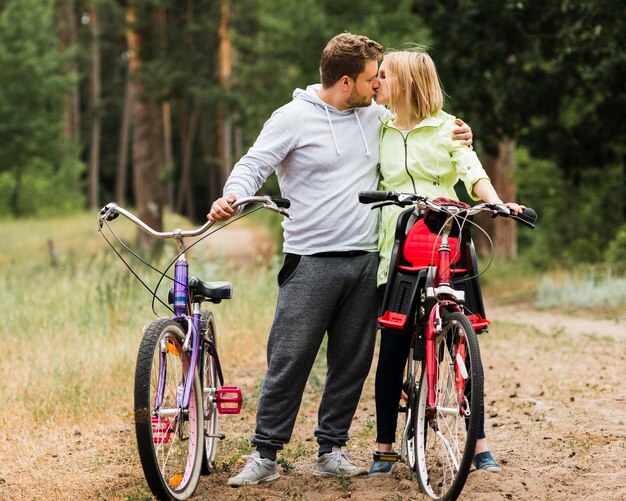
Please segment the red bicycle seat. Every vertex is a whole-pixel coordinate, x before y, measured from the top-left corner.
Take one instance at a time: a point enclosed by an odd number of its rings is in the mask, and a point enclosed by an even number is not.
[[[412,226],[407,235],[403,247],[403,258],[410,263],[412,268],[418,269],[433,265],[437,266],[439,263],[439,258],[438,249],[442,238],[429,230],[422,218]],[[450,255],[451,265],[455,264],[460,260],[461,254],[458,250],[458,238],[449,237],[448,241],[451,250]]]

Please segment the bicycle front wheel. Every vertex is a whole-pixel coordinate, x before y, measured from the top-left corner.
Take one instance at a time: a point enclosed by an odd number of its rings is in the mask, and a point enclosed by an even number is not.
[[[418,389],[418,382],[420,375],[421,362],[414,360],[414,350],[411,348],[407,362],[403,387],[403,391],[406,395],[406,419],[403,431],[401,444],[402,458],[414,472],[416,468],[415,443],[415,414],[417,413]]]
[[[183,349],[185,333],[178,322],[167,319],[160,319],[151,324],[143,335],[137,359],[135,379],[135,421],[138,449],[145,477],[154,496],[159,499],[186,499],[193,494],[199,482],[203,449],[203,420],[202,390],[196,370],[192,384],[188,409],[183,409],[181,404],[192,354]]]
[[[217,350],[217,335],[215,321],[213,315],[208,311],[203,313],[203,330],[206,329],[203,334],[204,338],[202,379],[204,410],[204,427],[205,431],[204,435],[204,452],[202,460],[202,474],[207,475],[211,473],[215,466],[215,459],[220,436],[218,432],[217,392],[221,386],[218,378],[216,362],[208,351],[209,341],[213,343]]]
[[[443,329],[436,339],[435,352],[437,356],[437,375],[435,388],[436,404],[434,409],[428,409],[428,387],[425,364],[423,364],[415,423],[416,437],[415,442],[416,472],[421,489],[433,499],[454,500],[460,495],[470,470],[474,453],[483,401],[483,372],[476,335],[472,325],[465,315],[457,312],[443,314]]]

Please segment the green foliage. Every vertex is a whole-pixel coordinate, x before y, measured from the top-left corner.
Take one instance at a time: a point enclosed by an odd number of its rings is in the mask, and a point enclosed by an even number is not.
[[[607,262],[611,264],[623,267],[626,267],[626,224],[623,224],[609,245],[607,252]]]
[[[0,121],[0,214],[10,213],[14,215],[37,214],[51,208],[68,210],[80,207],[82,203],[77,181],[82,169],[82,165],[70,160],[64,161],[64,146],[61,136],[61,122],[63,97],[69,88],[72,77],[62,75],[61,70],[63,58],[59,51],[54,19],[54,2],[43,0],[22,0],[9,2],[0,14]]]
[[[571,265],[580,262],[598,262],[604,260],[607,246],[620,226],[622,214],[612,208],[616,196],[615,189],[621,182],[621,170],[617,165],[600,171],[591,167],[581,175],[581,184],[577,185],[560,170],[553,161],[532,159],[526,150],[518,149],[516,156],[518,167],[516,175],[518,184],[518,200],[538,211],[539,216],[536,228],[533,232],[519,232],[520,247],[534,264],[543,268],[558,265]]]
[[[240,123],[245,124],[244,139],[247,144],[251,144],[264,122],[275,109],[289,101],[295,88],[303,88],[310,84],[319,83],[319,63],[321,54],[327,42],[332,36],[345,31],[365,35],[387,46],[397,47],[406,42],[427,41],[426,31],[420,18],[411,12],[411,0],[394,0],[383,2],[368,0],[357,3],[346,0],[304,0],[297,2],[282,0],[241,0],[233,4],[234,11],[234,40],[239,56],[235,71],[235,81],[232,93]]]
[[[235,127],[231,140],[242,153],[251,145],[269,114],[290,100],[293,90],[319,81],[318,67],[321,51],[330,37],[342,31],[365,34],[391,48],[401,48],[407,41],[429,45],[449,97],[445,109],[471,123],[478,151],[494,152],[499,140],[509,137],[521,147],[517,177],[520,201],[539,210],[537,230],[518,232],[522,251],[538,266],[584,261],[623,260],[624,238],[617,234],[626,214],[626,131],[622,126],[626,97],[626,57],[620,42],[626,27],[626,9],[620,0],[589,2],[522,0],[440,0],[429,2],[402,0],[351,2],[347,0],[230,0],[229,28],[232,39],[232,77],[227,84],[219,80],[220,1],[200,0],[183,3],[167,0],[138,1],[140,27],[151,35],[142,53],[142,72],[149,92],[171,103],[173,161],[162,174],[163,184],[171,178],[179,189],[185,140],[189,134],[194,110],[198,111],[197,134],[189,152],[197,219],[203,219],[211,201],[221,193],[217,123],[222,113]],[[84,2],[72,3],[77,20],[77,44],[62,55],[57,31],[61,21],[54,13],[59,4],[52,0],[6,0],[0,14],[0,215],[38,215],[60,210],[72,211],[85,203],[84,166],[75,159],[87,156],[91,113],[99,113],[102,119],[101,196],[111,200],[114,192],[124,85],[127,77],[126,4],[115,0],[95,0],[92,4],[98,11],[102,65],[102,101],[99,110],[87,110],[92,33]],[[72,83],[79,84],[81,109],[80,144],[69,145],[62,143],[61,119],[65,98]],[[279,191],[274,177],[264,186],[267,193]],[[68,74],[70,56],[76,62],[78,74]]]
[[[626,27],[626,8],[620,0],[588,2],[525,0],[480,0],[472,2],[442,0],[428,3],[415,3],[415,10],[429,25],[433,41],[433,54],[449,96],[448,110],[471,123],[479,148],[496,155],[499,140],[512,139],[529,152],[528,162],[520,162],[519,191],[522,202],[537,208],[540,216],[537,232],[521,235],[523,246],[529,246],[528,238],[534,240],[531,250],[536,261],[548,264],[550,259],[593,262],[604,259],[604,248],[625,220],[626,134],[622,125],[622,111],[626,104],[626,58],[619,42]]]

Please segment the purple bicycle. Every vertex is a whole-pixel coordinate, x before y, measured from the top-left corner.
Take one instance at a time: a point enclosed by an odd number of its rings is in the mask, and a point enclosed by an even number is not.
[[[194,493],[201,476],[212,473],[219,439],[225,438],[218,428],[218,414],[239,414],[242,404],[241,390],[236,386],[225,386],[217,349],[215,320],[209,309],[203,309],[204,302],[217,303],[232,297],[232,285],[227,282],[205,282],[189,275],[189,266],[185,257],[184,238],[202,236],[214,223],[208,222],[198,229],[185,231],[178,229],[168,232],[157,232],[128,211],[114,204],[108,204],[99,211],[98,230],[131,272],[153,294],[153,312],[156,299],[172,312],[172,317],[156,319],[143,333],[136,362],[134,397],[135,427],[139,454],[146,481],[157,499],[186,499]],[[115,234],[108,223],[122,214],[144,231],[155,238],[175,240],[179,251],[176,258],[165,271],[161,272],[135,254]],[[104,234],[104,225],[122,246],[149,267],[161,273],[161,279],[153,292],[138,276]],[[238,199],[232,207],[254,204],[289,217],[284,208],[289,208],[289,201],[278,197],[257,196]],[[156,291],[164,278],[172,279],[174,286],[169,290],[167,304],[156,296]],[[165,275],[174,264],[174,278]]]

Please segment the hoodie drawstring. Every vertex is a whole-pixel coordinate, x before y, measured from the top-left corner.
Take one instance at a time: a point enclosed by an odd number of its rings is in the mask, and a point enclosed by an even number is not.
[[[356,109],[354,111],[354,115],[356,119],[361,136],[365,147],[366,155],[368,157],[370,156],[370,152],[363,130]],[[334,132],[333,135],[334,137]]]
[[[334,141],[334,143],[336,150],[337,155],[341,154],[333,127],[328,108],[325,104],[324,107],[329,125],[330,130]]]

